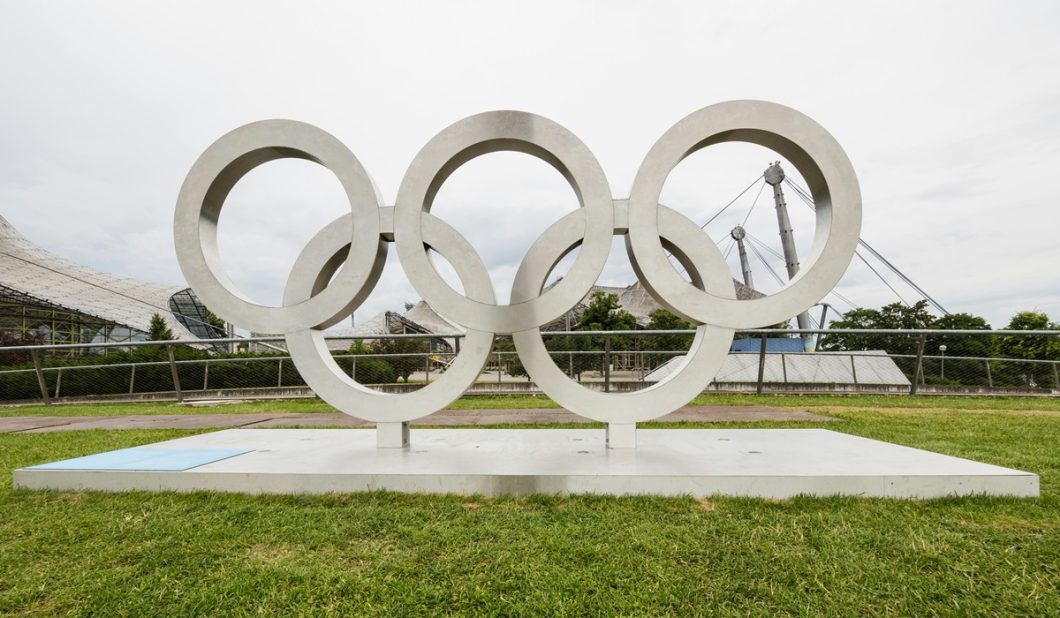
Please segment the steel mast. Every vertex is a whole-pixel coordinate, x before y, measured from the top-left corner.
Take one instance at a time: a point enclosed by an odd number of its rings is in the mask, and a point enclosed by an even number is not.
[[[731,236],[736,242],[738,249],[744,285],[753,290],[754,288],[751,270],[744,241],[746,233],[743,227],[738,225],[731,230]]]
[[[800,266],[791,225],[781,184],[786,176],[778,161],[770,165],[764,173],[765,181],[773,187],[774,199],[776,208],[782,248],[789,280],[793,279],[799,271]],[[797,316],[797,322],[800,329],[811,329],[808,313],[804,311]],[[804,334],[803,339],[804,349],[809,352],[814,348],[812,335]]]

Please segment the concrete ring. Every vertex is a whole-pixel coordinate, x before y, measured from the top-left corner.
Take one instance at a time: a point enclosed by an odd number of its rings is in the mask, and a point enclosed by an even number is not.
[[[612,198],[605,174],[590,150],[573,134],[553,121],[530,113],[514,111],[494,111],[471,116],[448,127],[428,142],[411,163],[399,189],[394,215],[394,233],[399,259],[408,278],[421,297],[446,318],[466,327],[497,333],[510,333],[542,325],[564,314],[588,292],[602,271],[609,254],[614,220]],[[437,192],[446,179],[463,164],[479,156],[497,151],[516,151],[532,155],[550,164],[568,180],[579,199],[585,222],[581,249],[567,275],[555,286],[539,296],[507,305],[488,304],[465,296],[452,289],[435,270],[424,250],[424,238],[421,229],[421,213],[429,210]]]
[[[311,327],[327,328],[349,313],[355,299],[366,286],[381,243],[379,219],[380,198],[372,181],[355,156],[336,138],[314,126],[290,120],[266,120],[242,126],[219,138],[194,163],[181,188],[176,207],[174,233],[177,258],[188,283],[207,307],[226,320],[260,333],[283,334]],[[251,170],[267,162],[286,158],[295,158],[313,161],[331,170],[341,183],[351,207],[351,216],[346,218],[347,236],[353,247],[337,277],[319,294],[291,306],[273,307],[256,304],[246,299],[224,271],[217,246],[217,224],[226,198],[236,183]]]
[[[597,421],[613,423],[633,423],[660,417],[684,405],[705,389],[724,363],[731,345],[734,329],[700,324],[688,353],[678,367],[661,381],[643,390],[627,393],[602,393],[585,388],[567,376],[553,361],[538,328],[513,333],[514,343],[524,367],[535,383],[558,404],[574,413]],[[733,281],[723,258],[713,242],[703,242],[700,227],[673,210],[659,206],[659,230],[667,246],[687,270],[695,286],[711,290],[728,299],[735,299]],[[520,266],[513,285],[513,299],[532,297],[539,293],[554,264],[577,243],[584,225],[581,212],[577,211],[568,215],[549,228],[528,252]]]
[[[706,107],[679,121],[653,145],[636,175],[628,207],[629,234],[627,244],[635,273],[652,295],[674,313],[692,321],[734,328],[755,328],[783,322],[811,307],[832,290],[850,265],[859,237],[861,221],[861,198],[858,182],[850,161],[836,140],[812,119],[788,107],[761,101],[732,101]],[[707,146],[728,141],[748,142],[771,148],[792,163],[807,182],[816,204],[816,234],[807,263],[787,287],[770,296],[751,300],[737,300],[723,297],[709,287],[700,291],[683,279],[667,258],[660,236],[659,198],[664,184],[674,167],[687,156]]]
[[[287,334],[286,341],[292,360],[308,386],[323,400],[343,413],[374,422],[404,422],[423,417],[442,409],[461,396],[480,375],[491,351],[494,335],[489,332],[469,329],[454,360],[439,378],[420,389],[409,393],[389,394],[373,390],[355,381],[340,368],[331,356],[321,329],[313,328]],[[341,232],[349,227],[348,215],[333,222],[310,241],[292,268],[284,294],[285,305],[303,302],[318,291],[330,289],[329,279],[343,262],[344,254],[349,250],[350,242]],[[426,213],[421,213],[424,241],[452,264],[470,298],[482,303],[493,303],[495,298],[488,272],[474,250],[460,234],[441,220]],[[382,266],[373,273],[377,281]],[[363,302],[363,295],[356,302]]]

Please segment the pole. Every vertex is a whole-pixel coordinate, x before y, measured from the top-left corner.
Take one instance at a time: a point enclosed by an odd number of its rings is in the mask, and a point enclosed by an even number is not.
[[[991,364],[989,360],[985,361],[987,381],[988,381],[988,387],[993,388],[993,383],[991,369]]]
[[[923,334],[919,336],[914,372],[910,394],[912,395],[916,395],[918,390],[918,383],[921,375],[923,364],[923,355],[926,344],[926,335]]]
[[[136,368],[136,364],[132,364],[131,367],[130,374],[129,391],[129,395],[132,395],[134,392],[135,380]]]
[[[794,240],[793,231],[787,209],[784,195],[780,185],[784,179],[785,175],[778,161],[770,165],[764,173],[765,181],[773,187],[774,197],[780,233],[781,242],[789,280],[793,279],[799,271],[800,265]],[[800,329],[810,329],[809,315],[805,311],[797,315],[797,322]],[[803,334],[804,350],[808,351],[813,349],[813,336],[809,334]]]
[[[766,358],[766,347],[767,339],[766,335],[762,335],[760,339],[760,349],[758,373],[756,392],[757,395],[761,395],[763,392],[764,371]]]
[[[31,355],[34,365],[42,400],[45,405],[50,405],[51,401],[49,396],[47,384],[43,372],[42,363],[38,351],[35,349],[31,351]]]
[[[855,388],[858,384],[857,375],[856,369],[855,356],[851,353],[850,359],[853,381]]]
[[[611,354],[611,340],[610,335],[606,335],[605,338],[604,365],[604,392],[610,392],[610,376]]]
[[[174,352],[171,344],[166,346],[166,347],[176,398],[178,403],[183,401],[183,399],[177,366],[176,367]]]
[[[827,311],[829,306],[826,302],[821,304],[822,309],[819,324],[820,329],[826,329],[826,321]],[[817,352],[820,340],[823,335],[822,333],[818,333],[814,339],[814,346],[813,351]]]
[[[736,241],[738,250],[744,284],[749,288],[754,289],[753,280],[745,245],[744,240],[746,233],[742,226],[736,226],[730,233],[731,237]]]
[[[281,358],[278,362],[278,369],[277,388],[282,387],[283,371],[283,359]]]

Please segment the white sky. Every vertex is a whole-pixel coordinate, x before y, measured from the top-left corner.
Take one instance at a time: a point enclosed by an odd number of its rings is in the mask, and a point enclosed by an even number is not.
[[[391,205],[407,165],[431,136],[461,117],[492,109],[522,109],[546,116],[569,128],[597,154],[616,197],[625,197],[641,160],[658,137],[678,119],[708,104],[739,98],[767,99],[797,108],[822,124],[842,143],[859,174],[864,200],[863,237],[951,311],[978,313],[1000,328],[1016,310],[1038,309],[1060,320],[1060,206],[1053,176],[1060,153],[1060,4],[1055,2],[707,3],[701,2],[355,3],[32,3],[3,0],[0,27],[0,213],[45,249],[102,270],[160,283],[183,284],[172,246],[172,215],[178,189],[194,159],[217,137],[246,122],[283,116],[316,124],[345,142],[370,172]],[[277,303],[291,263],[308,238],[348,207],[331,173],[308,162],[282,161],[258,168],[231,195],[221,221],[221,248],[231,276],[256,301]],[[463,231],[490,268],[499,298],[506,299],[517,262],[538,234],[577,203],[565,181],[546,164],[522,154],[500,153],[472,161],[445,183],[433,211]],[[664,190],[663,201],[701,223],[753,181],[775,155],[757,147],[729,143],[700,152],[678,167]],[[358,321],[416,299],[391,250],[391,262],[374,294],[356,313]],[[837,289],[860,306],[878,306],[896,297],[863,266],[856,263]],[[747,224],[749,231],[779,252],[775,218],[767,189]],[[812,238],[812,213],[788,192],[798,245],[805,255]],[[707,230],[719,241],[747,214],[757,187]],[[634,278],[618,242],[601,284],[629,284]],[[754,260],[755,284],[766,292],[778,288],[763,266]],[[892,284],[909,301],[918,297],[892,277]]]

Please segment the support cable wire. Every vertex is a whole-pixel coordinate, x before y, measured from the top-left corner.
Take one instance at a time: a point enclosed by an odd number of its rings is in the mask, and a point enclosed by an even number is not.
[[[748,246],[756,256],[760,260],[767,270],[782,288],[785,284],[785,281],[777,273],[768,262],[756,246],[756,243],[748,243]]]
[[[748,210],[741,224],[741,227],[745,227],[752,213],[760,198],[767,183],[763,182],[760,187],[758,192],[751,206]]]
[[[782,261],[786,260],[781,254],[769,246],[768,244],[747,232],[747,237],[752,241],[758,244],[760,248],[764,249],[774,256]],[[853,309],[859,308],[859,306],[834,289],[828,292],[848,305]]]
[[[855,254],[873,273],[896,295],[902,304],[908,306],[910,305],[897,291],[868,261],[861,253],[855,250]]]
[[[945,315],[949,315],[949,312],[919,286],[865,241],[859,237],[858,243],[867,250],[905,283],[911,287],[920,295],[939,311]],[[807,191],[786,177],[784,180],[795,192],[811,209],[815,209],[812,197]],[[864,257],[860,258],[868,264]],[[880,276],[874,268],[873,272]],[[895,289],[888,284],[888,288]],[[908,304],[903,298],[903,303]]]
[[[760,175],[749,185],[727,204],[711,217],[702,225],[699,227],[705,228],[731,206],[757,183],[760,181],[764,182],[764,173]]]

